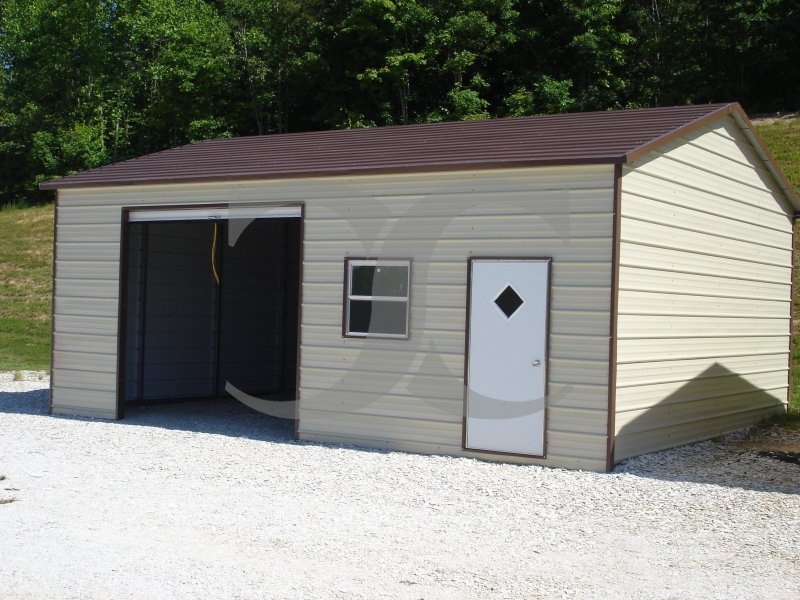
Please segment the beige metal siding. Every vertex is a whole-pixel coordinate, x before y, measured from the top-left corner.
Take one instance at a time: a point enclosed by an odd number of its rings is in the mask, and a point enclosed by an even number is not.
[[[343,209],[322,208],[310,199],[306,205],[300,437],[461,455],[467,264],[467,256],[553,256],[550,387],[553,399],[549,407],[547,464],[596,469],[604,469],[607,416],[608,346],[610,289],[612,169],[608,167],[533,169],[468,174],[370,177],[352,181],[352,198]],[[379,255],[413,259],[409,341],[341,338],[343,257]]]
[[[300,437],[308,439],[343,441],[419,451],[461,454],[467,263],[468,256],[553,256],[552,314],[549,383],[550,391],[547,460],[517,460],[599,470],[606,468],[609,309],[610,303],[613,167],[596,166],[276,181],[117,187],[61,190],[56,281],[54,411],[110,416],[114,413],[120,220],[121,207],[234,202],[305,203],[301,359]],[[341,337],[343,260],[346,256],[412,258],[411,340],[354,339]]]
[[[54,316],[52,390],[52,412],[57,413],[76,414],[94,417],[115,418],[116,373],[120,213],[119,208],[88,209],[71,204],[76,192],[61,192],[59,196],[55,249]]]
[[[616,460],[716,435],[755,422],[783,407],[787,400],[788,339],[789,333],[792,230],[789,205],[738,127],[729,118],[679,140],[624,169],[622,187],[621,245],[620,253],[615,456]]]

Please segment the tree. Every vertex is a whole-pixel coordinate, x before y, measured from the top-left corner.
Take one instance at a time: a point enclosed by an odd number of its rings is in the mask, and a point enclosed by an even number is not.
[[[288,131],[294,85],[298,78],[302,78],[306,63],[315,59],[314,55],[306,51],[310,24],[301,2],[282,0],[227,0],[221,3],[221,11],[227,23],[234,50],[234,67],[236,81],[229,97],[229,102],[233,107],[237,125],[237,132],[261,134]]]
[[[105,99],[102,90],[110,75],[108,66],[104,60],[109,50],[107,25],[113,18],[111,4],[47,0],[4,0],[0,22],[0,53],[2,57],[4,105],[0,123],[3,149],[7,154],[2,168],[4,181],[13,181],[2,189],[2,200],[9,201],[36,193],[36,184],[46,178],[105,163],[109,158],[105,137]]]
[[[792,0],[462,0],[205,0],[0,0],[0,202],[38,198],[38,181],[210,137],[380,125],[739,99],[749,111],[796,110],[800,102],[800,7]]]
[[[510,0],[492,2],[481,0],[473,0],[457,5],[447,2],[438,3],[441,26],[429,35],[428,46],[432,57],[431,61],[437,65],[440,78],[448,78],[447,85],[435,96],[439,103],[428,116],[429,120],[458,120],[486,118],[495,112],[492,100],[498,96],[493,89],[501,83],[498,60],[516,40],[515,25],[518,14]]]
[[[232,133],[228,115],[226,94],[232,79],[233,46],[226,25],[215,9],[201,0],[140,0],[129,5],[120,5],[116,36],[120,43],[115,51],[123,76],[116,90],[118,97],[127,98],[131,110],[128,121],[136,129],[137,151],[146,153],[197,140],[228,135]]]

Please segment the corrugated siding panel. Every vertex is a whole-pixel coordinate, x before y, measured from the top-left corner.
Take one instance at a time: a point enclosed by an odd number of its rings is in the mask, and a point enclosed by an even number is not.
[[[630,338],[619,344],[617,356],[619,365],[653,362],[658,362],[700,357],[705,358],[717,358],[751,356],[785,353],[789,343],[789,335],[787,331],[783,337],[765,337],[761,336],[745,337],[728,336],[697,338],[699,337],[669,338],[659,338],[657,345],[651,338]]]
[[[756,398],[744,399],[750,408],[743,412],[725,410],[724,405],[717,406],[709,405],[708,414],[696,415],[691,420],[685,419],[678,421],[671,420],[659,435],[658,448],[670,448],[700,440],[712,438],[737,429],[743,428],[776,415],[775,403],[768,403],[767,407],[759,406]],[[621,456],[634,456],[654,449],[653,432],[650,428],[643,431],[632,431],[623,437],[618,438],[615,450]],[[661,414],[657,411],[656,416],[661,418]]]
[[[464,333],[466,318],[466,260],[468,256],[553,256],[550,383],[553,402],[548,429],[548,458],[575,466],[578,459],[597,461],[594,468],[602,468],[606,422],[611,244],[611,169],[590,168],[570,170],[546,169],[485,175],[485,179],[425,176],[434,196],[428,196],[414,180],[397,177],[369,180],[353,195],[358,199],[377,192],[389,220],[346,218],[350,214],[363,214],[350,206],[334,211],[306,203],[303,326],[301,436],[310,439],[350,439],[383,447],[403,448],[408,444],[427,444],[460,455],[463,412]],[[412,259],[411,341],[341,339],[343,257],[377,255]],[[561,431],[591,439],[567,448],[573,438],[550,435]],[[356,413],[347,408],[348,402],[371,402]],[[551,192],[537,191],[546,180]],[[415,217],[394,219],[407,210]],[[579,359],[569,350],[581,345]],[[399,414],[405,420],[386,419]],[[415,202],[423,209],[418,217]]]
[[[637,392],[630,388],[638,388],[666,382],[684,382],[693,377],[707,367],[709,358],[724,358],[726,368],[741,375],[751,375],[767,373],[781,373],[774,370],[775,363],[784,355],[779,352],[772,354],[754,354],[750,352],[738,356],[720,353],[699,358],[678,359],[647,360],[640,362],[619,363],[617,372],[620,379],[624,380],[625,386],[617,389],[618,396]],[[785,371],[782,376],[786,377]]]
[[[772,412],[782,410],[787,400],[792,230],[788,204],[737,127],[727,119],[648,156],[623,172],[617,370],[615,459],[619,459],[712,436],[751,423]]]
[[[83,372],[80,376],[80,387],[75,388],[60,384],[59,379],[54,377],[52,381],[54,397],[52,408],[54,414],[76,415],[109,419],[116,418],[116,407],[109,405],[108,399],[113,396],[113,392],[103,389],[109,381],[114,379],[106,376],[96,378]],[[57,402],[55,395],[57,389]]]
[[[764,318],[786,319],[788,299],[778,300],[747,298],[714,297],[710,299],[703,297],[688,296],[680,293],[657,293],[629,290],[620,301],[620,307],[621,312],[644,315],[678,315],[684,317],[701,317],[707,315],[710,308],[721,316],[732,318],[739,317],[748,317],[758,311]]]
[[[74,260],[64,260],[58,259],[57,264],[58,279],[66,284],[71,280],[81,280],[76,284],[82,288],[85,285],[91,285],[106,282],[110,279],[116,279],[119,266],[117,261],[83,260],[78,261]]]
[[[118,299],[118,242],[120,235],[119,210],[79,211],[60,200],[57,214],[58,219],[55,245],[54,319],[52,395],[52,409],[54,413],[77,414],[94,417],[111,418],[115,417],[117,311]],[[109,230],[116,233],[117,243],[109,243]],[[84,223],[73,228],[72,223]],[[96,239],[102,243],[90,243]]]
[[[99,347],[116,361],[116,321],[104,303],[103,316],[82,320],[81,299],[105,299],[117,306],[119,252],[113,238],[119,235],[120,207],[239,202],[304,202],[306,211],[303,275],[300,436],[307,439],[345,440],[395,448],[472,455],[461,451],[467,260],[470,255],[553,257],[552,322],[550,374],[551,412],[546,461],[521,459],[514,460],[601,470],[605,467],[613,168],[600,166],[275,181],[143,186],[60,191],[59,223],[68,223],[58,241],[57,291],[64,296],[56,311],[57,351],[66,351],[73,342],[85,348],[105,336]],[[411,340],[352,339],[341,337],[343,262],[345,256],[380,256],[412,259]],[[114,393],[76,397],[68,386],[59,387],[58,368],[54,378],[54,404],[76,411],[113,411]],[[97,390],[115,390],[114,374],[94,384]],[[85,364],[71,363],[70,371],[94,372],[87,356]]]
[[[622,413],[623,422],[620,427],[633,421],[631,415],[639,411],[662,409],[669,407],[668,411],[673,411],[675,405],[687,403],[685,407],[681,408],[680,413],[685,413],[690,410],[700,410],[705,403],[700,401],[710,400],[719,401],[720,397],[736,396],[743,390],[741,379],[745,375],[748,383],[760,391],[766,392],[768,397],[772,391],[786,388],[787,370],[761,373],[750,373],[748,368],[743,374],[720,370],[719,374],[710,373],[705,376],[694,375],[691,390],[686,389],[686,380],[667,381],[647,385],[643,384],[619,388],[617,400],[625,405],[628,412]],[[654,409],[650,405],[653,396],[665,399]]]
[[[358,444],[363,446],[422,452],[451,454],[520,463],[539,463],[551,466],[600,471],[605,469],[605,436],[597,433],[602,429],[596,426],[597,420],[603,423],[602,432],[605,432],[605,411],[558,411],[548,419],[554,423],[548,427],[548,447],[562,449],[564,453],[555,451],[549,452],[546,461],[516,456],[487,454],[465,451],[461,450],[462,423],[435,419],[404,418],[402,411],[399,415],[351,414],[340,411],[321,412],[332,424],[328,433],[310,432],[303,434],[304,439]],[[356,433],[349,433],[353,417],[364,424]],[[410,405],[409,413],[413,415],[416,409],[410,397],[405,403]],[[561,431],[562,422],[568,424],[570,431]]]
[[[709,277],[707,273],[688,273],[672,271],[657,270],[647,267],[635,267],[623,265],[620,268],[620,278],[625,280],[627,290],[648,293],[656,292],[668,294],[677,290],[690,289],[696,294],[702,296],[712,296],[718,298],[750,298],[760,300],[774,300],[785,302],[790,293],[790,285],[783,281],[778,283],[721,277]],[[625,297],[619,301],[627,301]]]
[[[555,432],[549,436],[549,441],[561,447],[574,449],[573,454],[565,455],[549,454],[545,462],[532,460],[525,457],[515,455],[478,453],[460,450],[460,446],[434,444],[418,441],[408,442],[390,441],[376,437],[365,437],[359,438],[348,435],[306,433],[303,437],[308,441],[335,442],[418,453],[451,455],[459,454],[465,457],[476,458],[487,461],[524,464],[534,462],[545,464],[550,467],[576,469],[591,471],[604,471],[606,467],[605,459],[590,459],[585,456],[598,456],[605,453],[605,445],[598,443],[598,436],[575,434],[562,434]]]

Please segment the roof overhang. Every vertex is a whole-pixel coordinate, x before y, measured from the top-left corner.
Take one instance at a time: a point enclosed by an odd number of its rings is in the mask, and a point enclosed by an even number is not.
[[[113,164],[40,184],[40,190],[55,190],[122,186],[202,183],[412,173],[565,166],[630,164],[674,140],[729,116],[734,119],[796,212],[800,212],[800,199],[738,103],[607,111],[430,124],[259,136],[205,141]]]

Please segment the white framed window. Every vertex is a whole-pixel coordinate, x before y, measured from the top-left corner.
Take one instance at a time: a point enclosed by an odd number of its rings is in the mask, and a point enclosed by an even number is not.
[[[343,325],[343,336],[348,337],[371,337],[409,339],[409,320],[411,259],[377,259],[345,258]]]

